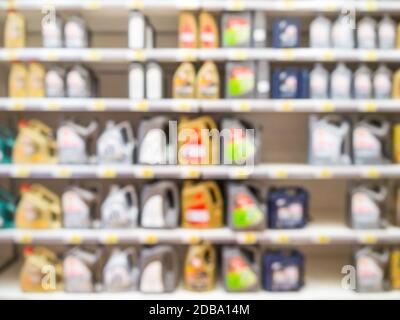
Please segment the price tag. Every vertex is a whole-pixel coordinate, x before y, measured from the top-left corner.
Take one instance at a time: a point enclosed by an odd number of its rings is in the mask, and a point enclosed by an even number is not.
[[[237,242],[240,244],[247,244],[245,245],[256,244],[257,242],[257,237],[256,233],[252,232],[246,232],[242,233],[238,233],[237,238]]]
[[[288,244],[290,243],[290,239],[288,235],[283,233],[280,234],[276,237],[275,242],[279,244]]]
[[[90,105],[90,109],[94,111],[104,111],[106,109],[106,105],[104,101],[102,100],[96,100]]]
[[[147,100],[143,100],[138,102],[134,106],[136,110],[143,112],[147,112],[149,109],[149,103]]]
[[[115,168],[107,167],[101,167],[98,172],[98,176],[101,178],[115,178],[117,176],[117,172]]]
[[[9,110],[16,111],[20,111],[25,110],[25,106],[24,102],[20,101],[19,101],[15,100],[17,101],[12,101],[10,105],[9,106]]]
[[[225,5],[226,10],[235,11],[243,11],[245,8],[245,1],[243,0],[228,0],[226,3],[226,7]]]
[[[282,49],[281,54],[283,60],[286,61],[293,61],[294,59],[294,50],[292,49]]]
[[[130,9],[136,10],[140,10],[144,9],[144,0],[131,0],[130,5],[129,4]]]
[[[57,168],[54,173],[55,178],[56,177],[63,178],[67,178],[71,177],[72,173],[71,169],[66,167],[60,167],[62,168]]]
[[[108,245],[114,245],[119,243],[119,237],[115,234],[107,234],[104,239],[104,243]]]
[[[333,174],[331,169],[327,168],[325,168],[321,169],[318,173],[318,177],[324,179],[329,179],[333,177]]]
[[[275,178],[282,179],[286,179],[288,176],[289,175],[287,170],[283,169],[278,169],[273,172],[273,177]]]
[[[327,11],[336,11],[338,10],[338,6],[332,1],[328,0],[324,0],[324,10]]]
[[[153,168],[149,167],[145,167],[141,169],[139,173],[139,177],[144,178],[153,178],[154,176],[154,172]]]
[[[377,103],[375,102],[369,101],[371,102],[368,102],[362,105],[361,110],[365,112],[376,112],[378,109]]]
[[[235,103],[233,106],[233,111],[238,112],[249,112],[251,111],[251,107],[250,103],[246,101],[241,101],[243,102]]]
[[[373,168],[368,168],[365,173],[365,175],[367,178],[376,179],[380,177],[380,171],[376,168],[375,168],[371,167]]]
[[[284,101],[278,105],[279,109],[279,111],[288,112],[293,112],[293,106],[292,102],[288,101]]]
[[[361,243],[366,244],[372,245],[377,243],[378,241],[378,239],[376,235],[372,234],[365,234],[361,236],[360,241]]]
[[[183,174],[183,178],[198,179],[200,177],[201,173],[199,169],[193,168],[188,168],[190,169],[184,168]]]
[[[331,238],[327,235],[326,235],[320,234],[322,235],[318,235],[315,239],[315,243],[324,245],[332,243],[331,242]]]
[[[30,176],[30,171],[28,167],[24,166],[14,166],[12,172],[12,176],[18,178],[25,178]]]
[[[22,244],[31,244],[33,242],[33,238],[31,234],[29,233],[24,233],[20,235],[18,239],[18,242]]]
[[[241,169],[234,169],[231,173],[231,178],[236,179],[247,179],[249,177],[250,173],[248,169],[244,168],[239,168]]]
[[[16,50],[14,49],[6,49],[5,54],[5,58],[10,61],[14,61],[18,60],[18,55]]]
[[[335,55],[333,51],[331,50],[325,50],[322,54],[322,60],[325,61],[334,61],[335,59]]]
[[[190,112],[192,108],[191,104],[189,102],[183,101],[181,101],[176,104],[176,109],[181,112]]]
[[[201,238],[199,235],[195,234],[190,234],[192,235],[185,236],[184,240],[183,238],[184,243],[190,244],[191,245],[195,245],[200,243],[202,239]]]
[[[177,61],[179,61],[192,62],[197,60],[197,53],[194,48],[193,50],[190,49],[180,49],[176,57],[177,57]]]
[[[101,4],[99,0],[90,0],[86,2],[86,8],[92,10],[96,10],[101,8]]]
[[[145,51],[141,49],[137,49],[139,50],[134,50],[132,54],[132,60],[135,61],[142,62],[146,60],[146,58]]]
[[[53,50],[46,50],[45,53],[45,60],[52,61],[57,61],[59,60],[59,56],[57,51]]]
[[[286,10],[293,10],[294,4],[293,0],[283,0],[283,8]]]
[[[83,240],[81,236],[82,235],[77,234],[73,234],[69,236],[68,235],[66,242],[69,244],[79,245],[80,244],[84,241]]]
[[[324,112],[333,112],[335,110],[335,106],[334,106],[333,102],[327,101],[325,102],[323,102],[321,106],[321,110]]]
[[[50,111],[57,111],[61,109],[60,103],[59,103],[55,101],[49,101],[47,105],[46,104],[46,109]]]
[[[378,55],[376,50],[368,50],[363,57],[363,60],[370,62],[374,62],[378,60]]]
[[[144,244],[153,245],[153,244],[157,244],[159,241],[159,240],[156,234],[146,234],[143,238],[141,242]]]
[[[240,49],[237,49],[233,50],[229,50],[228,53],[228,58],[229,60],[240,61],[248,60],[248,53],[246,50]]]
[[[378,5],[377,1],[373,0],[366,0],[365,3],[365,7],[366,11],[373,12],[377,11],[378,9]]]
[[[84,55],[84,60],[91,61],[99,61],[103,58],[102,57],[101,53],[97,50],[89,50],[85,56]]]

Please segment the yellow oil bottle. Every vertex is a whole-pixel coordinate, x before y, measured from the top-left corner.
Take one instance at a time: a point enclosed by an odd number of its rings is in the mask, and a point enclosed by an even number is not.
[[[196,80],[196,93],[198,99],[220,99],[220,81],[217,66],[211,61],[206,61],[200,69],[197,75]]]
[[[221,192],[216,182],[212,181],[208,181],[195,183],[188,181],[184,183],[181,196],[182,198],[182,227],[187,228],[196,228],[200,229],[211,228],[218,228],[222,226],[223,222],[223,200]]]
[[[179,47],[182,48],[189,48],[189,49],[198,47],[198,28],[196,18],[194,14],[190,12],[181,12],[179,19]]]
[[[396,71],[393,76],[393,80],[392,97],[394,99],[400,99],[400,69]]]
[[[173,79],[173,91],[172,95],[174,99],[191,99],[195,98],[195,94],[196,94],[195,90],[196,74],[195,68],[193,64],[189,62],[183,62],[177,69],[174,74]]]
[[[15,220],[17,228],[40,229],[61,228],[62,221],[61,206],[60,200],[58,196],[40,184],[34,184],[32,185],[23,185],[21,188],[21,197],[18,203],[16,211]]]
[[[209,244],[205,244],[203,245],[195,245],[189,247],[186,256],[184,266],[184,285],[187,290],[199,292],[214,290],[216,279],[216,268],[217,270],[216,252],[215,248]]]
[[[24,64],[23,63],[15,62],[16,63],[12,63],[9,75],[8,83],[9,93],[9,97],[15,98],[19,98],[26,97],[27,95],[27,81],[28,73],[26,68]]]
[[[19,130],[13,150],[13,162],[20,164],[45,163],[48,164],[57,162],[56,149],[56,142],[53,136],[52,129],[38,120],[30,120],[26,121],[24,120],[19,122]]]
[[[393,150],[394,162],[396,163],[400,163],[400,124],[395,124],[393,128]]]
[[[393,250],[391,254],[390,265],[390,271],[391,285],[392,289],[400,289],[400,249],[398,248]]]
[[[21,48],[26,46],[26,25],[24,17],[21,13],[19,13],[14,10],[10,10],[7,15],[4,31],[4,48]]]
[[[199,16],[199,40],[201,48],[218,48],[220,45],[219,32],[217,24],[214,16],[208,12],[202,11]]]
[[[178,126],[178,163],[184,165],[203,165],[218,164],[220,160],[220,138],[215,121],[210,116],[202,116],[194,119],[182,118]]]
[[[55,253],[44,247],[35,247],[37,248],[26,247],[24,250],[24,260],[20,275],[20,286],[22,291],[29,292],[50,292],[62,290],[63,286],[62,275],[62,264]]]
[[[27,80],[27,92],[29,97],[34,97],[36,98],[45,97],[45,70],[44,66],[36,62],[33,62],[29,64]]]

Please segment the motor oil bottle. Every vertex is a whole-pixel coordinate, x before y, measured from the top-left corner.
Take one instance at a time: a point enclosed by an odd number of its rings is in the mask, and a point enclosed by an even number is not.
[[[309,125],[310,131],[310,142],[309,163],[315,165],[347,165],[351,164],[350,147],[350,125],[348,121],[336,116],[325,116],[323,117],[311,116]]]
[[[98,196],[96,190],[86,189],[82,188],[78,186],[68,186],[64,192],[61,197],[61,203],[63,214],[63,224],[65,228],[88,228],[92,227],[92,222],[99,203]]]
[[[112,185],[108,194],[102,204],[100,209],[103,228],[135,228],[138,224],[138,197],[135,188],[131,185],[129,185],[122,187],[116,185]]]
[[[356,123],[353,132],[353,146],[354,160],[355,164],[382,164],[390,162],[391,157],[390,154],[391,143],[390,134],[390,123],[384,119],[378,118],[365,118]]]
[[[180,206],[179,190],[175,182],[169,181],[162,181],[159,182],[148,184],[143,187],[141,194],[141,226],[145,228],[174,228],[178,227],[179,220]]]
[[[394,21],[387,15],[384,15],[384,16],[378,24],[378,47],[381,49],[395,49],[396,47],[396,25]]]
[[[255,63],[251,61],[244,62],[230,62],[226,63],[225,70],[225,97],[229,99],[236,98],[240,99],[243,98],[254,98],[256,83],[256,74]]]
[[[332,24],[330,20],[324,16],[318,15],[311,23],[309,28],[310,48],[331,48],[331,34]]]
[[[198,72],[196,79],[196,94],[198,99],[220,99],[220,81],[217,67],[214,63],[210,61],[206,61],[202,66]]]
[[[96,292],[99,284],[99,273],[101,253],[99,249],[89,251],[83,248],[78,247],[74,247],[66,253],[63,262],[64,284],[64,288],[66,292],[81,293]]]
[[[199,16],[199,37],[200,47],[205,49],[214,48],[219,48],[220,44],[219,33],[218,27],[216,23],[215,18],[212,14],[208,12],[202,11]]]
[[[19,98],[26,97],[28,94],[27,86],[28,72],[24,64],[17,62],[12,62],[8,82],[8,89],[10,98]]]
[[[375,229],[382,228],[385,224],[384,215],[385,215],[388,192],[387,188],[383,186],[377,186],[360,185],[350,190],[350,203],[349,210],[350,226],[355,229]]]
[[[56,142],[53,137],[53,130],[38,120],[21,120],[19,123],[19,131],[14,145],[12,159],[13,157],[13,163],[22,164],[36,164],[38,163],[45,164],[57,163],[56,150]]]
[[[391,99],[392,91],[392,72],[384,65],[380,65],[376,71],[373,76],[373,85],[374,95],[375,99]]]
[[[152,118],[143,120],[139,123],[138,134],[138,163],[140,164],[163,165],[175,163],[177,150],[176,140],[171,138],[170,133],[169,118],[162,116],[157,116]]]
[[[278,19],[273,22],[272,39],[272,46],[276,48],[294,48],[299,47],[300,43],[300,38],[301,34],[300,27],[300,20],[296,18],[285,18],[281,19]]]
[[[222,47],[250,47],[252,39],[251,33],[252,27],[252,16],[251,12],[223,12],[221,19],[222,45]]]
[[[183,186],[181,197],[182,199],[182,227],[187,228],[196,228],[200,229],[211,228],[220,228],[223,224],[223,200],[221,192],[215,181],[208,181],[196,183],[186,181]]]
[[[89,48],[89,32],[85,20],[81,16],[77,15],[72,15],[74,16],[70,16],[66,23],[65,22],[64,30],[65,48]]]
[[[266,47],[267,37],[267,20],[264,12],[260,11],[255,11],[253,12],[252,41],[252,46],[255,48],[264,48]]]
[[[305,227],[309,219],[309,194],[305,189],[298,187],[285,187],[283,188],[272,188],[269,192],[267,201],[268,223],[269,228],[274,229],[296,229]]]
[[[237,165],[251,165],[259,162],[261,154],[261,143],[259,139],[259,132],[256,132],[254,125],[242,120],[235,118],[223,118],[221,123],[222,149],[222,163],[226,165],[232,164]]]
[[[147,22],[145,17],[143,13],[139,11],[134,10],[129,12],[129,16],[128,37],[128,47],[132,49],[144,49],[146,45],[146,28]]]
[[[64,97],[66,96],[65,79],[65,74],[66,76],[65,70],[59,67],[55,66],[56,67],[52,67],[46,72],[45,81],[45,86],[46,96],[50,98],[55,98]]]
[[[392,96],[393,99],[400,99],[400,69],[394,73],[393,79]]]
[[[26,24],[24,16],[20,13],[19,13],[14,10],[10,10],[7,14],[4,29],[4,48],[19,48],[26,47]]]
[[[146,83],[145,87],[146,91],[146,98],[150,100],[161,99],[164,97],[163,83],[164,83],[163,71],[161,67],[158,63],[152,62],[151,62],[147,64],[146,69]]]
[[[23,184],[20,190],[21,195],[16,209],[15,218],[16,227],[23,229],[52,229],[61,228],[61,206],[59,197],[54,193],[40,184],[35,184],[29,185]]]
[[[4,164],[11,163],[12,161],[12,152],[15,140],[15,136],[13,132],[8,128],[0,125],[0,163]]]
[[[262,272],[264,289],[268,291],[286,291],[297,291],[301,289],[304,284],[304,257],[298,250],[288,250],[286,251],[274,251],[266,253],[263,258],[263,267]]]
[[[397,246],[397,248],[393,249],[391,253],[390,260],[390,274],[391,288],[395,290],[399,290],[400,288],[400,250]]]
[[[31,62],[29,65],[28,71],[27,82],[27,92],[29,97],[39,98],[44,97],[46,93],[45,88],[45,74],[46,72],[44,66],[40,64],[35,62]]]
[[[187,48],[192,49],[198,47],[198,42],[199,32],[197,23],[196,18],[193,13],[189,12],[181,12],[179,18],[179,48]]]
[[[66,88],[67,96],[73,98],[88,98],[96,96],[96,81],[92,72],[88,69],[80,65],[76,65],[67,72],[66,77]]]
[[[129,72],[129,98],[132,99],[136,99],[140,100],[145,98],[145,71],[144,66],[140,63],[133,63],[130,65]]]
[[[218,132],[216,123],[210,116],[202,116],[194,119],[183,118],[179,121],[178,128],[178,163],[183,165],[187,164],[196,165],[207,165],[219,163],[220,158],[219,155],[220,149],[219,142],[219,138],[216,137],[216,133]]]
[[[139,276],[139,259],[137,251],[133,248],[122,249],[114,247],[103,269],[103,283],[107,291],[113,292],[128,291],[136,289],[138,284]]]
[[[352,73],[350,69],[348,69],[344,63],[339,63],[332,73],[331,76],[330,87],[331,99],[351,99],[352,95]]]
[[[337,19],[333,24],[332,29],[332,34],[331,39],[333,48],[340,49],[353,49],[355,46],[355,41],[354,28],[352,28],[351,22],[348,17],[343,15],[339,15]]]
[[[361,19],[358,23],[357,32],[357,44],[359,49],[373,49],[377,47],[377,25],[376,21],[372,18],[368,16],[366,16]]]
[[[193,64],[189,62],[183,62],[177,69],[174,74],[173,79],[173,93],[172,95],[174,99],[191,99],[195,98],[196,94],[195,89],[196,77],[196,73],[195,68]]]
[[[173,292],[177,286],[179,274],[179,265],[177,253],[172,246],[156,246],[154,247],[145,248],[141,250],[140,265],[140,278],[139,287],[141,292],[148,293],[164,293]]]
[[[400,163],[400,124],[395,124],[393,127],[393,159],[395,163]]]
[[[51,292],[63,290],[63,270],[62,263],[54,252],[44,247],[25,247],[23,251],[24,260],[19,277],[21,290],[25,292]],[[52,277],[47,277],[50,271],[54,272]]]
[[[389,254],[387,250],[383,250],[382,252],[370,247],[364,247],[356,251],[354,257],[356,269],[356,290],[359,292],[377,292],[384,291],[387,285],[385,279],[388,265],[389,261]]]
[[[328,99],[329,97],[329,72],[324,68],[322,64],[318,63],[310,73],[310,98],[313,99]]]
[[[354,76],[354,95],[355,99],[372,99],[373,97],[373,81],[372,79],[373,75],[371,70],[365,65],[362,65],[355,71]]]
[[[16,200],[14,196],[10,193],[2,188],[0,188],[0,229],[10,228],[14,228],[15,227],[14,216],[16,209]]]
[[[231,292],[251,292],[258,291],[260,287],[260,256],[257,248],[251,247],[238,247],[231,246],[222,248],[222,262],[223,284],[226,291]]]
[[[217,260],[215,247],[209,244],[205,244],[203,245],[197,245],[189,246],[186,255],[184,263],[184,288],[190,291],[203,292],[214,289],[216,281]]]
[[[253,185],[241,183],[229,183],[227,187],[227,199],[228,223],[230,227],[235,230],[261,230],[265,229],[266,223],[266,208],[264,204],[262,192],[260,189]]]
[[[63,21],[59,15],[56,14],[52,17],[46,17],[44,21],[42,21],[42,44],[44,48],[63,48],[63,28],[64,26]]]
[[[305,99],[309,97],[309,75],[308,70],[304,69],[294,68],[290,68],[278,69],[273,70],[272,93],[272,98],[277,99]]]
[[[105,129],[97,140],[97,162],[103,164],[132,164],[134,157],[135,141],[130,123],[126,121],[121,122],[117,124],[113,121],[107,121]]]
[[[95,137],[98,127],[98,123],[93,120],[85,127],[71,120],[65,120],[57,130],[57,146],[59,163],[64,164],[84,164],[93,162],[95,156],[91,154],[92,149],[94,149]]]

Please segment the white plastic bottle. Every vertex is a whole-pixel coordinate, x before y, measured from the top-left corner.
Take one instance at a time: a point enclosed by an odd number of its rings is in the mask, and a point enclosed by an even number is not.
[[[145,82],[144,67],[142,64],[138,63],[134,63],[130,65],[129,74],[129,98],[132,99],[144,99],[145,97]]]
[[[344,49],[353,49],[355,46],[354,31],[352,23],[348,17],[339,16],[332,26],[332,33],[331,37],[332,41],[333,48]]]
[[[372,80],[372,73],[370,69],[365,65],[362,65],[355,71],[354,76],[354,95],[356,99],[371,99],[373,94],[373,92],[372,87],[373,89]]]
[[[379,48],[382,49],[394,49],[396,46],[396,25],[394,21],[387,15],[385,15],[378,25],[378,40]]]
[[[128,47],[130,48],[137,49],[141,49],[145,48],[145,41],[146,25],[146,21],[144,16],[141,12],[137,11],[131,11],[129,15],[128,39]]]
[[[309,33],[310,41],[310,48],[327,48],[331,47],[331,34],[332,24],[330,20],[324,16],[319,15],[311,22],[310,27],[310,35]]]
[[[373,83],[374,95],[375,99],[390,99],[392,94],[392,72],[384,65],[380,65],[378,69],[376,71],[373,76]]]
[[[329,72],[321,65],[323,64],[317,63],[313,69],[310,74],[310,98],[313,99],[327,99],[329,96]]]
[[[162,99],[163,97],[163,72],[161,67],[158,63],[152,62],[147,65],[146,70],[146,98],[149,99]]]
[[[368,16],[361,19],[358,24],[357,31],[357,42],[358,48],[365,49],[373,49],[377,47],[377,40],[376,31],[377,25],[376,21],[372,18]]]
[[[352,83],[352,73],[350,69],[348,69],[344,63],[339,63],[336,68],[331,75],[331,91],[330,89],[332,99],[350,99],[352,95],[351,93]]]

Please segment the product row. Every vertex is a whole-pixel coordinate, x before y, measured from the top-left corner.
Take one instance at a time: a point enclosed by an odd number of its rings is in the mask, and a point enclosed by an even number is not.
[[[181,186],[172,181],[159,181],[145,184],[138,195],[133,185],[113,185],[107,190],[98,183],[86,184],[69,184],[62,192],[60,196],[41,184],[21,184],[18,202],[14,195],[0,188],[0,228],[43,229],[62,228],[152,228],[171,229],[180,227],[197,229],[222,228],[225,224],[234,230],[263,230],[267,227],[271,229],[299,229],[305,227],[310,219],[310,196],[306,189],[297,186],[265,188],[255,183],[227,183],[222,186],[213,181],[195,182],[187,181]],[[391,189],[382,184],[354,184],[349,186],[347,194],[347,218],[349,226],[355,229],[377,229],[392,225],[400,225],[400,187]],[[392,206],[395,211],[392,215]]]
[[[172,292],[178,289],[182,280],[185,290],[201,292],[214,290],[219,277],[226,292],[254,292],[263,289],[267,291],[278,292],[298,291],[304,286],[305,258],[300,251],[291,249],[279,250],[262,250],[256,247],[246,247],[224,246],[219,250],[210,244],[189,246],[182,256],[177,247],[165,246],[145,247],[140,250],[132,247],[107,250],[96,248],[75,247],[60,255],[44,247],[24,247],[24,261],[20,275],[20,287],[23,292],[51,292],[63,290],[76,293],[89,293],[105,291],[112,292],[131,291],[138,290],[145,293],[155,293]],[[400,250],[396,248],[390,249],[364,247],[356,250],[353,257],[353,261],[356,272],[356,292],[378,292],[392,289],[396,290],[400,289]]]
[[[203,11],[198,14],[191,12],[180,12],[178,27],[178,47],[183,48],[218,48],[247,47],[263,48],[269,46],[277,48],[293,48],[302,46],[302,31],[309,30],[309,46],[313,48],[326,48],[351,49],[357,47],[363,49],[393,49],[400,46],[399,28],[393,19],[386,15],[379,21],[369,16],[364,17],[357,22],[356,17],[341,15],[333,22],[322,15],[318,16],[307,26],[302,26],[303,22],[300,18],[274,18],[272,22],[272,36],[270,41],[268,34],[268,23],[266,15],[262,11],[224,12],[219,16]],[[90,47],[90,32],[84,19],[78,15],[71,15],[65,22],[58,14],[50,13],[42,19],[42,46],[49,48],[85,48]],[[131,11],[129,15],[128,30],[128,47],[141,49],[154,47],[155,32],[147,17],[143,13],[136,11]],[[21,13],[14,11],[10,11],[7,16],[5,24],[4,41],[4,47],[9,48],[27,47],[27,22]]]

